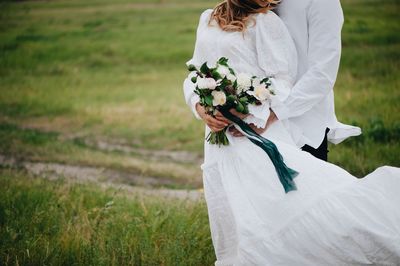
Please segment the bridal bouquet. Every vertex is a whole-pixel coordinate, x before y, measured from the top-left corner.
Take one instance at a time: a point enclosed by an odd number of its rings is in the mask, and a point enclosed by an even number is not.
[[[237,112],[245,114],[249,113],[248,104],[260,105],[265,101],[270,100],[274,92],[271,88],[270,77],[261,78],[244,73],[236,74],[234,70],[228,65],[228,59],[223,57],[217,61],[216,66],[210,67],[206,62],[201,65],[200,69],[193,65],[188,66],[189,71],[195,71],[196,75],[192,77],[191,81],[196,84],[195,92],[200,98],[200,103],[205,109],[207,114],[215,116],[216,112],[221,111],[224,116],[229,109],[234,108]],[[218,132],[210,132],[207,137],[207,141],[212,144],[225,145],[229,144],[226,134],[227,127],[223,130]]]
[[[217,111],[238,126],[250,141],[265,151],[273,163],[281,183],[286,193],[292,190],[296,190],[296,186],[293,180],[299,173],[286,165],[276,145],[271,141],[258,134],[246,123],[241,119],[229,111],[233,107],[237,112],[245,114],[249,112],[248,108],[250,104],[259,105],[266,101],[271,101],[271,95],[275,94],[271,87],[271,81],[269,77],[261,78],[244,73],[240,73],[236,75],[235,71],[229,67],[227,58],[222,57],[217,62],[215,66],[211,67],[205,63],[201,65],[200,69],[193,65],[188,65],[188,70],[195,73],[191,81],[196,84],[195,93],[200,97],[200,103],[205,109],[207,114],[215,116]],[[226,128],[218,132],[210,132],[207,137],[207,141],[212,144],[225,145],[229,144],[226,134]]]

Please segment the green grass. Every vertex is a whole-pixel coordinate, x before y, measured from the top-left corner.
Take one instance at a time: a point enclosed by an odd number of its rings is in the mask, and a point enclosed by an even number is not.
[[[343,30],[343,45],[341,65],[335,89],[335,98],[336,112],[339,119],[345,122],[359,125],[363,130],[364,136],[351,139],[338,146],[331,146],[331,161],[340,165],[359,176],[364,176],[379,166],[388,164],[396,166],[400,165],[399,153],[400,149],[400,115],[398,105],[400,98],[400,92],[396,89],[400,87],[400,79],[398,74],[400,69],[400,39],[397,33],[400,29],[400,25],[397,21],[396,13],[399,8],[399,1],[388,1],[380,2],[371,0],[367,1],[349,0],[342,2],[345,15],[345,22]]]
[[[111,189],[104,190],[93,184],[83,185],[73,185],[63,181],[49,181],[27,177],[26,173],[1,170],[0,175],[0,260],[0,265],[195,265],[212,265],[215,259],[212,247],[205,204],[154,198],[144,198]]]
[[[102,0],[87,2],[80,1],[28,2],[4,2],[0,15],[0,121],[23,126],[27,124],[43,129],[64,134],[79,133],[88,137],[101,137],[126,140],[133,146],[150,149],[186,150],[202,154],[203,134],[203,125],[194,119],[183,100],[182,82],[186,74],[184,63],[191,57],[198,18],[203,9],[214,6],[216,1],[188,1],[180,0],[143,2],[122,0],[110,2]],[[342,3],[346,18],[343,33],[343,54],[341,68],[335,89],[337,115],[342,122],[359,124],[365,130],[372,126],[371,119],[381,119],[388,131],[398,128],[395,124],[400,118],[397,106],[399,99],[399,46],[397,12],[399,5],[397,1],[376,1],[347,0]],[[339,164],[359,176],[363,176],[378,166],[384,164],[400,165],[398,157],[399,147],[399,138],[394,138],[388,143],[371,139],[367,133],[365,138],[369,140],[356,147],[350,141],[338,146],[331,146],[330,158],[332,162]],[[348,158],[356,158],[359,162],[355,164]]]

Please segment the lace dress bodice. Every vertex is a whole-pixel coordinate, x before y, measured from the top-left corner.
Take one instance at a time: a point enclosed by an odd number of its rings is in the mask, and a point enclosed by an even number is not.
[[[220,57],[225,57],[229,59],[229,64],[238,73],[243,72],[261,77],[272,76],[278,81],[286,81],[285,87],[281,87],[279,93],[284,97],[288,92],[292,86],[295,80],[297,72],[297,55],[295,46],[285,26],[279,17],[273,12],[254,14],[247,28],[244,32],[231,32],[223,31],[213,19],[210,24],[209,22],[212,9],[208,9],[201,14],[197,32],[197,36],[193,58],[186,64],[193,64],[198,66],[206,62],[213,66]]]

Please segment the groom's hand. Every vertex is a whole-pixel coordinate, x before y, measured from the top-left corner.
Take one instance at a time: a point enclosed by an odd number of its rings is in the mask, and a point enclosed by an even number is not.
[[[266,124],[266,128],[267,128],[274,122],[278,120],[278,119],[275,113],[270,109],[270,115],[268,119]]]
[[[267,127],[261,128],[256,127],[253,123],[250,123],[249,125],[256,133],[260,135],[266,131]],[[230,133],[235,137],[243,137],[244,135],[238,130],[234,127],[230,127],[229,130]]]
[[[224,128],[230,124],[230,121],[224,117],[218,112],[215,118],[212,116],[207,114],[204,107],[197,103],[196,106],[196,110],[201,118],[213,132],[218,132],[224,129]]]
[[[268,127],[274,122],[278,120],[278,119],[275,113],[271,110],[270,115],[264,128],[258,128],[253,124],[249,124],[250,127],[259,135],[265,132]],[[240,137],[244,136],[241,132],[234,127],[230,127],[229,130],[230,133],[235,137]]]

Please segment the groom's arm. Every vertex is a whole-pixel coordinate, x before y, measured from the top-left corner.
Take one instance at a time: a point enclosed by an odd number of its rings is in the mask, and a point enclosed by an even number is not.
[[[284,102],[284,108],[275,108],[274,111],[280,120],[301,115],[308,111],[325,97],[333,88],[336,79],[340,61],[341,49],[341,31],[343,23],[343,12],[339,0],[312,0],[308,9],[307,14],[309,39],[307,63],[308,69],[295,85],[287,99]]]

